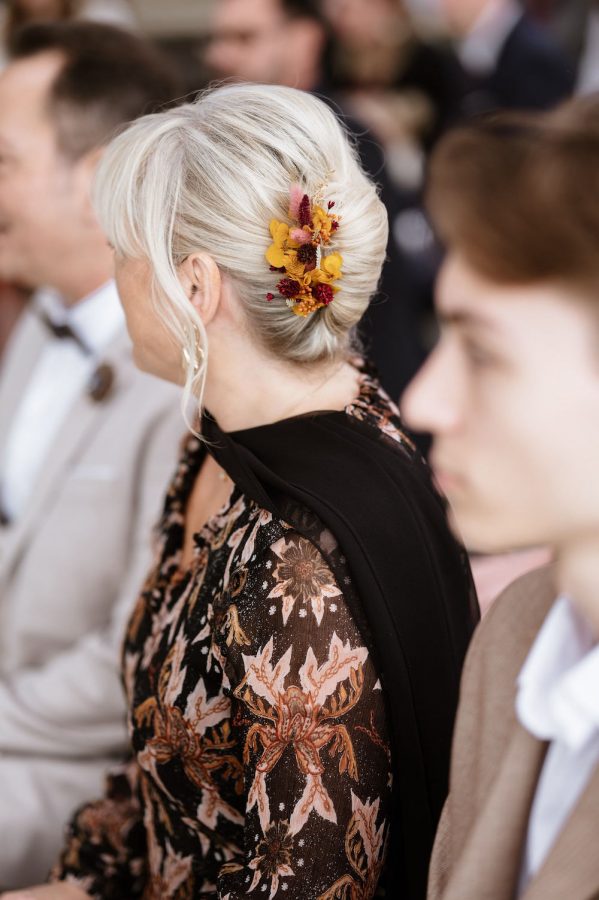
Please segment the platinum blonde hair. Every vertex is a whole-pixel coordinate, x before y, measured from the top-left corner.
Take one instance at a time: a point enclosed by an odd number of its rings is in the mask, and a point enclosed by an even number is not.
[[[234,285],[251,333],[272,356],[283,362],[312,364],[342,357],[350,352],[352,334],[376,288],[385,254],[388,231],[387,214],[374,186],[361,169],[355,150],[335,115],[325,103],[310,94],[287,87],[231,84],[204,92],[195,102],[138,119],[110,143],[99,166],[94,192],[97,214],[109,240],[121,256],[148,259],[154,272],[153,298],[160,316],[187,358],[184,404],[192,397],[201,404],[208,352],[205,328],[181,286],[177,269],[188,255],[200,251],[209,254]],[[294,315],[274,288],[280,275],[271,272],[264,254],[270,243],[269,224],[272,218],[288,222],[289,188],[298,182],[310,197],[334,202],[340,225],[329,247],[343,255],[341,288],[330,305],[305,318]],[[266,301],[268,291],[276,294],[274,301]]]

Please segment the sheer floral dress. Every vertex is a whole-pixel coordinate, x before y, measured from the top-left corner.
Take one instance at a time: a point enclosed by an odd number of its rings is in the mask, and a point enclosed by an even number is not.
[[[385,699],[366,642],[345,601],[352,584],[344,560],[330,533],[321,537],[335,563],[336,576],[316,545],[234,488],[227,504],[196,536],[194,562],[187,572],[180,569],[185,507],[205,451],[193,435],[186,441],[158,529],[157,563],[144,587],[130,622],[124,645],[123,666],[133,756],[111,775],[103,798],[78,810],[70,826],[66,846],[52,877],[81,886],[91,897],[118,900],[212,897],[230,900],[243,896],[340,900],[375,897],[384,859],[391,797],[391,759]],[[373,381],[363,375],[360,397],[345,412],[374,424],[397,443],[405,442],[394,407]]]

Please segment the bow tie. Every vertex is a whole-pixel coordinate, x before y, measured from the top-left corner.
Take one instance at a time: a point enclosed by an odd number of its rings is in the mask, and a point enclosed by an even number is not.
[[[49,332],[56,338],[61,340],[68,339],[74,341],[86,356],[90,356],[94,353],[84,340],[67,324],[56,324],[45,311],[39,310],[37,313],[39,319]]]
[[[87,394],[93,402],[102,402],[110,393],[113,387],[115,375],[112,365],[105,363],[100,363],[94,370],[88,383]],[[82,338],[67,324],[57,324],[42,310],[38,310],[37,314],[40,321],[54,337],[60,340],[67,339],[74,341],[81,351],[88,357],[94,356],[94,352]]]

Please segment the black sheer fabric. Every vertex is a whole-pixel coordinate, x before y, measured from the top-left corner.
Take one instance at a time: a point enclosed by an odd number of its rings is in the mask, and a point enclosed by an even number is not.
[[[433,486],[427,464],[368,422],[341,412],[323,412],[233,433],[223,433],[210,415],[204,417],[202,429],[213,455],[245,495],[315,543],[335,573],[335,558],[328,552],[325,528],[334,535],[348,565],[353,587],[346,598],[377,666],[389,704],[394,764],[394,810],[385,882],[393,896],[414,900],[425,898],[428,863],[437,823],[447,791],[450,748],[462,663],[479,612],[466,555],[447,527],[445,504]]]

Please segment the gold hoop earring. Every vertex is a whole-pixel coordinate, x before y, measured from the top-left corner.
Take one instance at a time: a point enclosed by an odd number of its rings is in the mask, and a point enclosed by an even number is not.
[[[193,365],[193,378],[197,377],[203,365],[205,357],[204,351],[200,344],[200,334],[198,328],[194,324],[193,328],[194,334],[195,356],[192,362],[191,354],[185,345],[182,349],[182,367],[186,375],[190,366]]]

